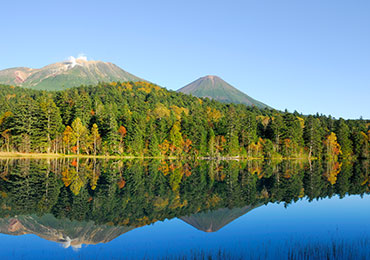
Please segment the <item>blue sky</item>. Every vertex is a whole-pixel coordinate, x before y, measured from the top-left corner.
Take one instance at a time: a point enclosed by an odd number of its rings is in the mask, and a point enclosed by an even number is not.
[[[66,0],[62,1],[8,1],[0,3],[0,69],[11,67],[24,66],[37,68],[83,53],[90,59],[113,62],[129,72],[170,89],[177,89],[204,75],[217,75],[254,98],[278,109],[296,110],[305,114],[317,112],[345,118],[370,118],[370,1],[317,0],[303,1],[292,0],[196,1],[123,1]]]

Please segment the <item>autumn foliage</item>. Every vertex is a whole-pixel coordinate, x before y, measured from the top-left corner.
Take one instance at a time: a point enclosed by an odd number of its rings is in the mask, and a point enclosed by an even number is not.
[[[352,120],[336,119],[318,114],[306,116],[297,112],[279,111],[271,109],[260,109],[239,104],[225,104],[213,100],[199,98],[167,90],[149,82],[113,82],[101,83],[96,86],[83,86],[56,92],[46,92],[0,85],[0,152],[48,153],[133,156],[142,157],[196,157],[219,158],[225,157],[252,158],[304,158],[317,159],[326,158],[332,160],[343,159],[368,158],[370,154],[370,120]]]

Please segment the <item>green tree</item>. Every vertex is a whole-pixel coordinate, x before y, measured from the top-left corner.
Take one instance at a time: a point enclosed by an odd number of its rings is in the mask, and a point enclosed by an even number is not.
[[[156,157],[160,155],[159,145],[159,141],[156,133],[154,132],[153,132],[150,139],[149,146],[149,152],[150,156],[152,156]]]
[[[240,145],[243,147],[249,147],[249,145],[257,140],[257,122],[256,117],[254,113],[247,113],[244,120],[243,121],[240,138]],[[248,149],[248,156],[250,156],[250,152]]]
[[[350,130],[344,119],[340,118],[337,122],[336,120],[336,132],[338,143],[340,144],[342,152],[342,156],[345,158],[347,158],[351,156],[352,154],[352,143],[350,139]]]
[[[40,152],[46,142],[46,136],[44,132],[44,126],[40,119],[40,111],[35,101],[29,98],[25,98],[20,100],[20,101],[15,108],[12,117],[11,117],[9,129],[10,129],[14,139],[17,144],[19,149],[24,152],[30,152],[34,148]]]
[[[74,95],[74,104],[73,108],[74,116],[76,119],[78,117],[84,125],[88,125],[92,116],[92,112],[91,99],[87,92],[83,91],[78,92],[78,90],[75,90]]]
[[[118,126],[117,121],[114,117],[113,114],[108,120],[109,126],[108,124],[108,129],[106,137],[107,144],[108,144],[110,149],[109,149],[111,153],[116,153],[118,152],[119,142],[120,136],[118,132]]]
[[[208,138],[208,152],[209,156],[213,157],[214,156],[216,155],[215,146],[215,136],[214,132],[212,128],[209,129]]]
[[[180,131],[181,129],[180,124],[179,122],[175,122],[172,127],[169,133],[169,140],[172,146],[174,146],[173,150],[177,152],[177,153],[181,153],[182,152],[181,149],[183,141],[182,135]]]
[[[320,121],[320,120],[310,115],[311,116],[308,116],[306,120],[305,125],[303,136],[305,141],[306,147],[308,147],[309,151],[309,159],[313,156],[320,158],[322,153],[322,140],[324,132],[321,126]]]
[[[276,148],[275,149],[276,152],[280,152],[280,145],[282,140],[285,127],[284,120],[283,122],[283,117],[279,114],[275,114],[277,115],[274,115],[272,120],[270,120],[270,122],[267,128],[268,137],[272,140],[275,145]]]
[[[265,158],[271,158],[273,154],[274,150],[274,147],[272,141],[269,139],[265,139],[263,145],[263,154]]]
[[[61,118],[59,109],[54,102],[50,95],[49,96],[43,95],[45,96],[42,96],[39,102],[40,102],[41,116],[42,124],[44,127],[43,132],[46,133],[47,141],[48,145],[47,150],[48,153],[50,153],[52,145],[52,140],[56,138],[57,134],[59,133],[62,128],[62,120]],[[55,148],[55,151],[57,151],[57,148]]]

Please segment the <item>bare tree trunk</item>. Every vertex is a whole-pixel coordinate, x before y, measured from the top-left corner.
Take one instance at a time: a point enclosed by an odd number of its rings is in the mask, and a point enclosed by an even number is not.
[[[313,127],[311,124],[311,130],[310,134],[311,132],[310,139],[310,148],[309,155],[309,159],[311,159],[313,144]]]
[[[9,154],[10,150],[10,139],[8,136],[7,141],[7,151]]]

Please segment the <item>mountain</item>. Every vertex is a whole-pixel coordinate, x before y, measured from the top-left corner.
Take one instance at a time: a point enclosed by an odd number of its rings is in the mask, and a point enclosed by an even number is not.
[[[41,216],[31,215],[0,219],[0,233],[14,235],[34,234],[44,239],[62,244],[65,248],[69,247],[80,248],[83,243],[87,245],[91,244],[106,243],[127,232],[135,228],[134,227],[124,226],[96,225],[91,221],[87,222],[85,221],[81,222],[64,219],[56,219],[52,214],[48,214]]]
[[[205,97],[217,100],[225,103],[229,103],[244,104],[248,106],[255,106],[259,108],[270,108],[267,105],[250,97],[244,93],[240,91],[217,76],[206,76],[200,78],[193,82],[177,90],[177,92],[181,92],[187,94],[191,94],[197,97]]]
[[[23,67],[12,68],[3,70],[0,71],[0,84],[21,86],[39,90],[61,90],[82,85],[94,85],[99,82],[126,81],[144,81],[144,80],[129,73],[112,63],[99,61],[88,61],[85,57],[77,58],[72,57],[67,61],[51,64],[39,69],[35,69]]]
[[[235,208],[231,209],[227,208],[221,208],[216,210],[205,212],[196,213],[189,216],[180,217],[180,219],[199,230],[206,232],[215,232],[233,221],[238,218],[244,215],[253,209],[260,205],[255,206],[246,206],[242,208]]]

